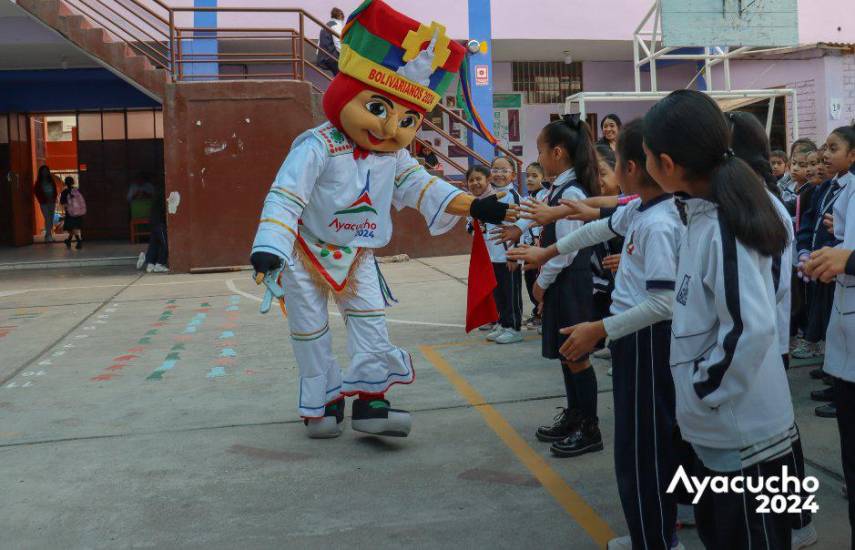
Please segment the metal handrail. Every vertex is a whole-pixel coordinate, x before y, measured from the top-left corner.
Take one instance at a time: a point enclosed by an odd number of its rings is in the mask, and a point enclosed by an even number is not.
[[[85,0],[65,0],[69,5],[77,9],[81,14],[89,18],[100,26],[101,30],[112,34],[119,38],[126,44],[151,61],[157,66],[166,66],[169,62],[167,56],[155,48],[145,40],[138,38],[115,22],[106,17],[102,14]],[[155,45],[161,42],[151,36],[147,35],[149,39],[154,41]],[[120,15],[116,14],[126,22],[130,22]],[[93,0],[101,5],[104,3],[99,0]],[[124,34],[130,36],[130,39],[122,35]],[[94,12],[94,14],[88,13],[87,10]],[[143,49],[140,45],[144,46],[148,49]]]
[[[264,78],[283,77],[307,81],[307,70],[327,81],[333,78],[323,69],[308,59],[307,49],[316,53],[315,59],[322,56],[332,59],[336,56],[307,37],[306,24],[310,23],[337,36],[336,32],[319,19],[301,8],[271,7],[216,7],[170,6],[161,0],[147,0],[166,13],[161,15],[139,0],[125,0],[167,26],[166,30],[158,28],[152,21],[128,9],[129,13],[136,17],[137,22],[103,4],[103,0],[62,0],[73,6],[138,52],[165,69],[173,81],[180,81],[186,78],[245,78],[249,75],[205,74],[188,74],[183,67],[207,63],[231,65],[282,64],[291,66],[293,71],[258,74]],[[298,17],[298,28],[268,26],[262,27],[180,27],[176,25],[176,13],[245,13],[291,14]],[[216,40],[251,39],[274,41],[290,40],[290,51],[255,51],[243,53],[218,52],[213,54],[185,52],[182,43],[202,33],[212,34]],[[478,162],[488,164],[487,160],[472,148],[425,118],[425,129],[439,133],[442,138],[459,147]],[[476,126],[444,105],[438,104],[437,109],[481,138],[489,141]],[[505,156],[517,166],[518,184],[522,185],[522,160],[501,144],[492,144],[493,150]],[[96,2],[136,32],[108,19],[109,25],[99,21],[105,16],[86,2]],[[437,156],[461,172],[465,172],[465,168],[440,151],[433,151]],[[156,39],[143,29],[144,25],[163,35],[163,40]],[[75,4],[83,4],[100,17],[85,12]],[[432,148],[431,144],[417,137],[415,142]],[[324,91],[312,81],[308,80],[313,89],[319,92]],[[240,33],[232,36],[219,36],[227,33]],[[163,50],[154,47],[151,41]]]

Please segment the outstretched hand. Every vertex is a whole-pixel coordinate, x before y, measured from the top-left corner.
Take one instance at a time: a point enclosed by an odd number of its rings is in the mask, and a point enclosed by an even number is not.
[[[612,273],[616,273],[619,267],[621,259],[621,254],[613,254],[603,258],[602,265],[605,269],[609,269]]]
[[[802,268],[805,275],[825,283],[830,283],[836,276],[845,272],[846,265],[850,255],[854,253],[853,250],[838,248],[825,247],[812,253],[809,260],[803,264]]]
[[[600,214],[599,208],[596,208],[588,205],[581,201],[576,200],[560,199],[560,203],[565,209],[567,219],[583,221],[593,221],[598,219]]]
[[[524,271],[537,269],[555,256],[549,248],[543,248],[527,245],[522,245],[507,251],[507,258],[511,261],[524,261]]]
[[[519,207],[520,215],[523,219],[528,219],[532,220],[539,225],[546,225],[559,219],[564,216],[564,211],[563,207],[550,207],[547,203],[533,198],[530,198],[523,201]]]
[[[598,342],[607,336],[602,320],[595,322],[585,322],[573,326],[560,329],[560,333],[569,336],[559,349],[560,354],[570,361],[575,362],[592,351]]]
[[[516,244],[522,236],[522,231],[518,226],[512,225],[503,225],[490,230],[490,238],[493,242],[502,243],[506,243],[510,245]]]

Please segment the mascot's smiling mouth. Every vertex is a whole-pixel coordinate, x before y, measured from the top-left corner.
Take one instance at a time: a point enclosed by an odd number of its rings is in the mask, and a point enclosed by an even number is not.
[[[369,141],[374,145],[378,145],[386,141],[386,140],[387,139],[376,136],[372,131],[368,130],[366,130],[366,132],[368,136]]]

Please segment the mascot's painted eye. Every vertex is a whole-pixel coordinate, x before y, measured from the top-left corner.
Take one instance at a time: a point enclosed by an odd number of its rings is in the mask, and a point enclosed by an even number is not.
[[[410,115],[405,117],[401,120],[399,124],[401,128],[408,128],[412,127],[417,123],[418,119],[414,115]]]
[[[383,102],[377,101],[370,101],[364,105],[367,110],[379,118],[384,119],[387,117],[387,106]]]

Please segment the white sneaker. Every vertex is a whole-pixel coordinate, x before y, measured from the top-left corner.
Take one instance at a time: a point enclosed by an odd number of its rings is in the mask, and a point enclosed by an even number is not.
[[[145,252],[140,252],[140,253],[137,260],[136,267],[139,271],[140,270],[145,266],[146,262],[145,260],[146,256]]]
[[[489,332],[495,330],[496,326],[497,326],[496,323],[486,323],[488,324],[481,325],[479,328],[480,331],[487,331]]]
[[[807,526],[800,529],[793,529],[791,537],[792,550],[799,550],[807,547],[817,542],[818,538],[814,525],[812,523]]]
[[[147,264],[146,269],[145,268],[146,273],[152,273],[154,269],[155,265],[153,264]]]
[[[169,268],[161,264],[155,264],[152,270],[153,272],[158,273],[165,273],[169,272]]]
[[[607,550],[632,550],[632,542],[630,536],[624,536],[616,538],[610,540],[607,545]]]
[[[488,333],[485,340],[491,341],[495,341],[497,337],[503,333],[505,329],[497,324],[493,329],[493,330]]]
[[[324,416],[324,417],[308,419],[306,423],[308,437],[315,439],[326,439],[338,437],[342,432],[339,424],[334,416]]]
[[[797,359],[808,359],[813,358],[817,356],[815,346],[812,342],[802,341],[791,353],[791,357]]]
[[[520,342],[524,340],[522,333],[520,331],[508,328],[494,339],[497,344],[508,344]]]
[[[683,527],[695,526],[696,524],[694,509],[693,505],[683,504],[678,504],[677,511],[677,520]]]

